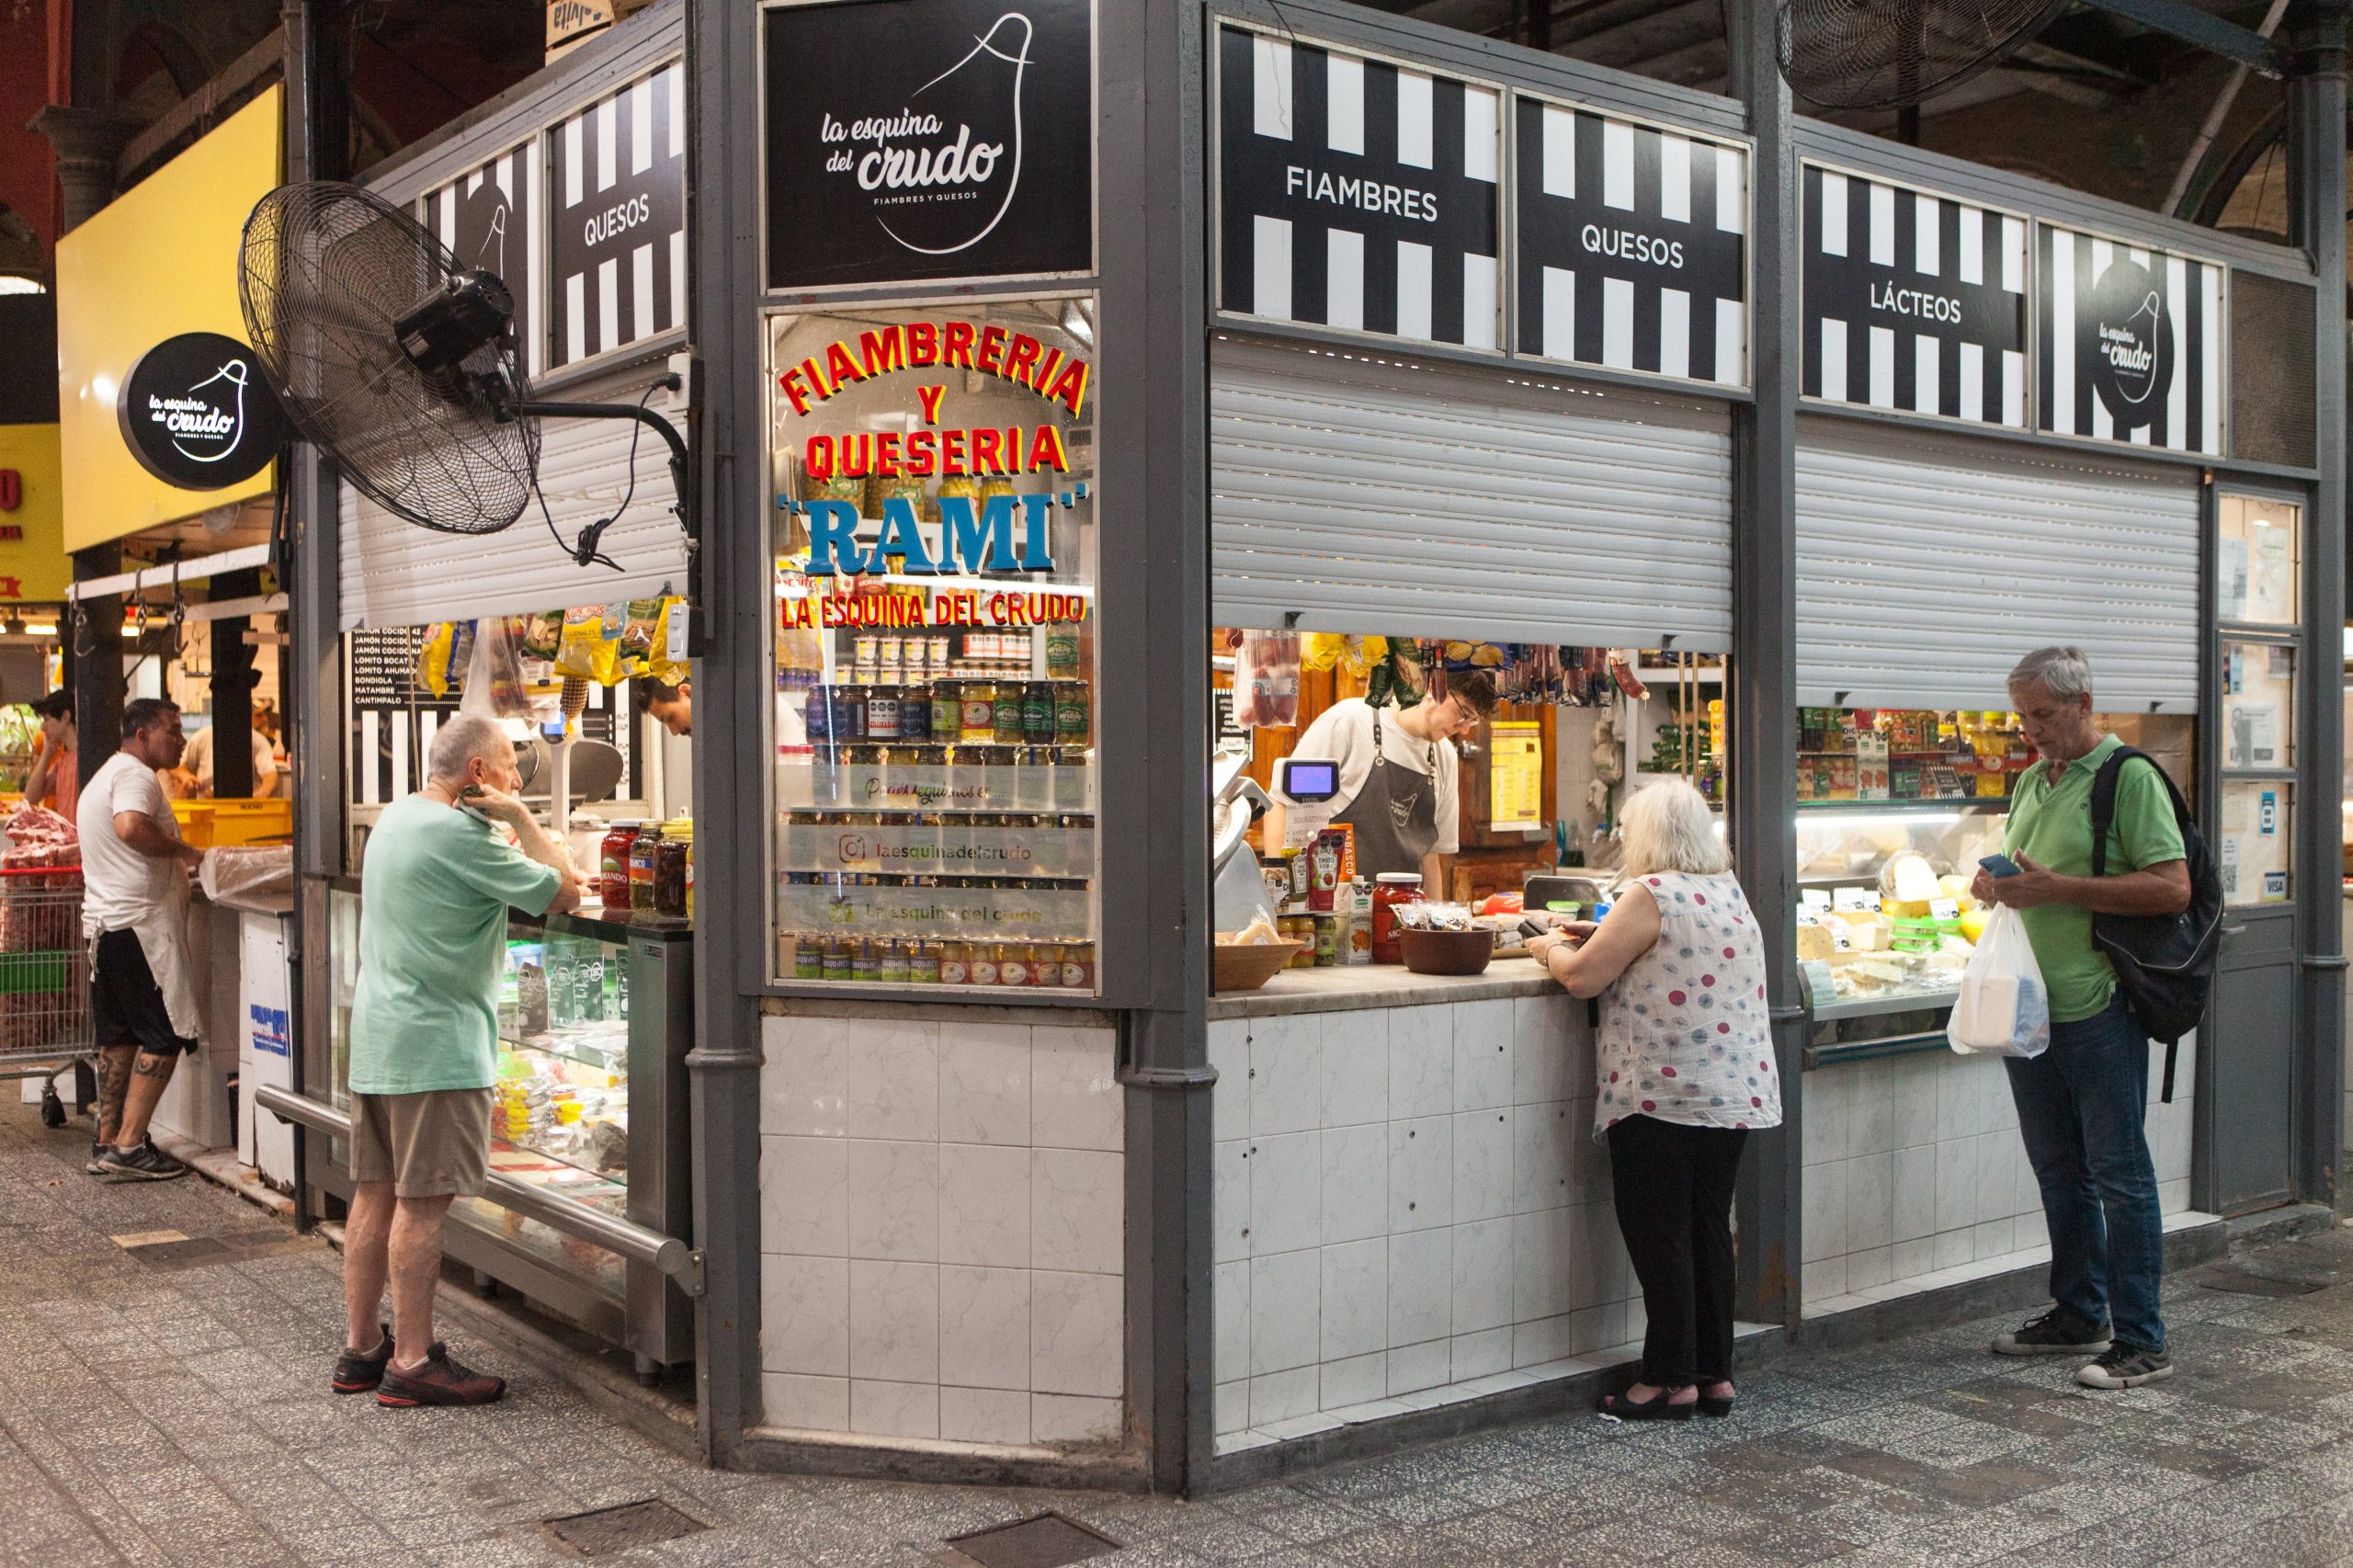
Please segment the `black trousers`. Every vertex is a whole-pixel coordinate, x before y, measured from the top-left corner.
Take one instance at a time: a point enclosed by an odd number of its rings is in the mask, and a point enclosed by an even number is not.
[[[1730,1211],[1746,1131],[1688,1126],[1636,1114],[1608,1129],[1616,1214],[1644,1301],[1647,1323],[1641,1381],[1666,1387],[1722,1381],[1731,1376],[1733,1338],[1734,1260]]]

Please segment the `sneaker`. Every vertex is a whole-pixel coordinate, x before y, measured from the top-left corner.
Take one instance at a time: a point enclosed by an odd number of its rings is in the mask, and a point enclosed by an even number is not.
[[[338,1356],[331,1379],[331,1391],[339,1396],[375,1390],[382,1381],[386,1368],[393,1354],[393,1345],[389,1324],[380,1326],[381,1337],[379,1350],[365,1354],[347,1348]]]
[[[444,1343],[435,1342],[423,1363],[404,1369],[386,1364],[377,1393],[378,1404],[390,1407],[484,1404],[500,1399],[506,1386],[504,1379],[474,1372],[449,1355]]]
[[[2175,1370],[2170,1358],[2165,1351],[2114,1345],[2095,1360],[2079,1369],[2075,1380],[2086,1387],[2111,1390],[2132,1388],[2169,1379]]]
[[[2111,1343],[2109,1331],[2058,1307],[2026,1323],[2018,1331],[1995,1337],[1990,1347],[1995,1354],[2016,1356],[2070,1354],[2097,1354],[2109,1350]]]
[[[103,1141],[94,1138],[89,1159],[84,1168],[87,1174],[100,1175],[105,1173],[106,1167],[102,1162],[108,1146]]]
[[[190,1167],[158,1148],[149,1140],[131,1151],[111,1148],[97,1156],[98,1174],[110,1176],[147,1180],[168,1180],[189,1175]]]

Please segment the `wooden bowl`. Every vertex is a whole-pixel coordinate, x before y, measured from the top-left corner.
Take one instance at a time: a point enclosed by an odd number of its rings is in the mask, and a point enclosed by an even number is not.
[[[1495,934],[1484,928],[1458,932],[1419,930],[1408,927],[1398,931],[1404,967],[1414,973],[1467,976],[1483,973],[1494,955]]]
[[[1248,945],[1219,944],[1213,948],[1213,990],[1219,994],[1258,990],[1308,944],[1291,941]]]

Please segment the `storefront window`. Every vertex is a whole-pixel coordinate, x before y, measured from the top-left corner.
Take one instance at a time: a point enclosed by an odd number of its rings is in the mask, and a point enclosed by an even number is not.
[[[2293,626],[2298,619],[2300,507],[2289,503],[2227,494],[2219,499],[2216,566],[2218,619],[2227,624]]]
[[[1081,297],[773,317],[769,331],[775,619],[773,903],[778,981],[1096,993],[1094,301]]]
[[[2294,767],[2294,647],[2286,644],[2226,640],[2222,646],[2222,732],[2224,769],[2287,769]]]
[[[1797,797],[1802,806],[1823,802],[2006,800],[2034,756],[2011,713],[1977,710],[1800,709]]]

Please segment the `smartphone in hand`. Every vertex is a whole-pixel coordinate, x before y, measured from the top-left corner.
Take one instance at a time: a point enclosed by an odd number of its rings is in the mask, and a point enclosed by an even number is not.
[[[1981,858],[1979,863],[1988,875],[1997,880],[2019,874],[2021,869],[2006,855],[1996,854]]]

